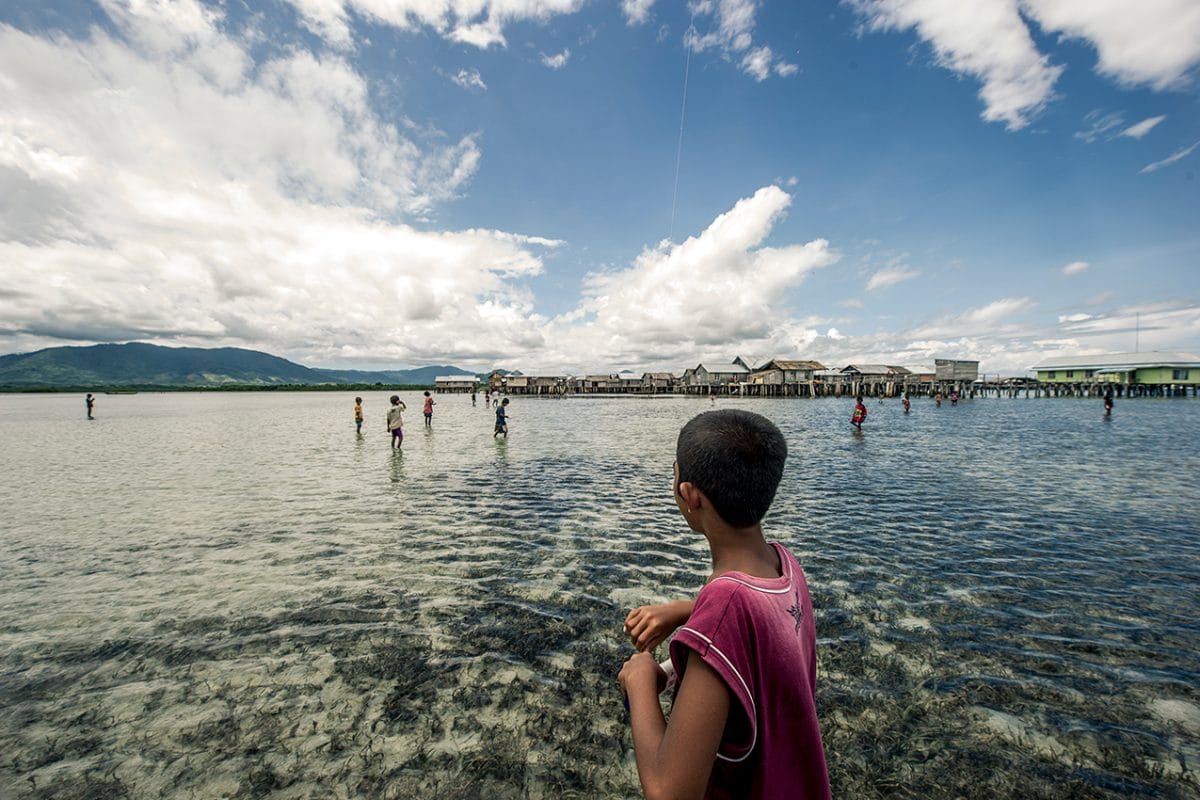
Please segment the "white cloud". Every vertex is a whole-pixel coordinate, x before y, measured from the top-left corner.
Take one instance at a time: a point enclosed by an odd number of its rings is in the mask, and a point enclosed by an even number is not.
[[[1053,88],[1063,68],[1051,64],[1047,57],[1039,53],[1015,2],[1011,0],[976,0],[966,3],[955,0],[848,0],[865,16],[869,29],[884,31],[903,31],[911,29],[932,46],[938,63],[949,70],[976,78],[983,84],[979,94],[985,106],[982,116],[988,122],[1004,122],[1011,131],[1023,128],[1051,99]]]
[[[1088,262],[1080,261],[1075,261],[1064,266],[1061,271],[1062,275],[1068,277],[1077,275],[1089,269],[1090,265]]]
[[[741,62],[742,70],[759,82],[766,80],[771,75],[771,64],[772,56],[771,49],[766,46],[760,46],[747,52]]]
[[[1149,133],[1153,128],[1166,119],[1166,115],[1162,115],[1148,118],[1140,122],[1130,126],[1121,132],[1121,136],[1140,139]]]
[[[1023,297],[1011,297],[998,299],[986,305],[955,314],[950,314],[923,324],[910,332],[913,337],[922,339],[943,338],[949,336],[967,337],[996,336],[1007,329],[1014,330],[1018,328],[1016,319],[1036,306],[1032,299]]]
[[[583,0],[288,0],[297,10],[307,27],[335,47],[348,48],[354,43],[350,23],[350,11],[372,22],[406,30],[422,27],[431,29],[446,38],[483,49],[494,45],[505,46],[504,28],[512,23],[527,22],[544,22],[555,16],[575,13],[583,4]]]
[[[1087,126],[1084,130],[1079,131],[1074,134],[1074,138],[1084,141],[1090,144],[1100,139],[1111,139],[1119,128],[1125,125],[1125,120],[1122,114],[1115,112],[1106,112],[1099,110],[1094,110],[1085,115],[1084,121]]]
[[[460,69],[458,73],[450,78],[454,83],[465,89],[487,91],[487,85],[483,80],[481,75],[477,69]]]
[[[1082,313],[1075,313],[1077,314],[1065,315],[1060,315],[1058,318],[1059,323],[1077,323],[1094,319],[1093,315]]]
[[[325,362],[365,357],[411,363],[450,353],[483,359],[541,339],[541,323],[521,280],[542,270],[541,253],[561,244],[551,239],[486,230],[422,231],[397,220],[424,217],[469,182],[481,155],[472,137],[450,142],[438,131],[413,137],[418,124],[401,131],[371,110],[364,80],[342,59],[295,50],[252,68],[247,44],[219,29],[220,19],[207,9],[180,2],[164,17],[116,12],[117,35],[93,28],[86,39],[40,38],[0,25],[0,262],[25,265],[21,275],[0,272],[0,334],[9,349],[73,341],[134,339],[207,345],[238,344]]]
[[[571,54],[570,49],[565,49],[557,54],[551,55],[541,54],[541,62],[547,67],[554,70],[559,70],[566,66],[570,58]]]
[[[1200,5],[1193,0],[1139,0],[1135,2],[1091,2],[1087,0],[1020,0],[1021,10],[1034,18],[1043,29],[1087,42],[1094,47],[1098,55],[1097,71],[1124,85],[1146,85],[1156,90],[1175,88],[1183,83],[1189,70],[1200,63]]]
[[[650,11],[654,4],[655,0],[621,0],[621,4],[622,12],[627,20],[627,24],[632,25],[642,24],[648,20]]]
[[[1045,32],[1082,40],[1094,47],[1098,55],[1096,70],[1123,85],[1146,85],[1158,91],[1183,85],[1190,70],[1200,62],[1200,6],[1192,0],[1147,0],[1138,3],[1092,2],[1085,0],[974,0],[968,4],[955,0],[843,0],[860,12],[871,30],[902,31],[912,29],[933,48],[938,63],[948,69],[980,80],[985,121],[1003,121],[1012,131],[1024,128],[1053,98],[1053,88],[1064,67],[1053,65],[1036,47],[1025,19],[1029,18]]]
[[[744,72],[760,82],[767,79],[772,73],[784,77],[794,74],[799,69],[794,65],[781,61],[767,45],[754,46],[753,37],[759,0],[699,0],[692,5],[693,18],[708,17],[713,19],[716,26],[704,33],[690,29],[687,43],[696,53],[712,48],[719,50],[724,57],[739,64]]]
[[[735,345],[749,352],[766,352],[787,334],[775,324],[788,318],[782,307],[787,292],[802,282],[810,272],[837,260],[826,241],[818,239],[802,245],[764,246],[763,242],[791,202],[791,197],[780,188],[770,185],[737,202],[732,209],[716,218],[702,233],[679,244],[665,242],[640,254],[630,268],[588,275],[584,301],[570,319],[586,321],[560,330],[551,337],[565,361],[589,351],[609,358],[612,363],[656,360],[671,349],[682,352],[717,355]]]
[[[920,276],[920,271],[899,266],[883,268],[873,274],[868,281],[866,289],[870,291],[891,286]]]
[[[1149,164],[1142,168],[1139,172],[1143,174],[1154,172],[1184,159],[1191,155],[1200,145],[1200,140],[1187,147],[1180,149],[1166,158],[1156,162]]]

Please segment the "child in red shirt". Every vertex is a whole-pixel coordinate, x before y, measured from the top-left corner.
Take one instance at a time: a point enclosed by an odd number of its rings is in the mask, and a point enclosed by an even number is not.
[[[829,800],[830,789],[815,701],[816,649],[812,606],[804,574],[793,555],[779,542],[767,542],[760,526],[782,476],[787,447],[779,428],[762,416],[739,409],[702,413],[685,425],[678,438],[674,486],[675,502],[691,529],[704,535],[712,553],[713,572],[696,599],[634,609],[626,618],[625,629],[638,651],[623,666],[618,679],[627,698],[639,777],[645,797],[763,798]],[[669,724],[664,717],[657,697],[668,676],[653,658],[652,649],[678,628],[669,650],[677,679]]]
[[[867,409],[863,402],[861,395],[856,398],[856,405],[853,413],[851,422],[860,432],[862,429],[862,424],[865,420],[867,416]]]

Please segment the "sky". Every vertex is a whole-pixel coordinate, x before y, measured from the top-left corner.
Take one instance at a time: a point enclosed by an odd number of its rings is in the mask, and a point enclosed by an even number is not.
[[[828,0],[225,0],[17,0],[0,4],[0,354],[108,342],[258,349],[318,367],[381,369],[438,364],[550,374],[683,369],[705,363],[782,358],[921,366],[940,358],[977,359],[984,373],[1019,374],[1046,357],[1155,350],[1200,352],[1200,5],[1193,0]]]

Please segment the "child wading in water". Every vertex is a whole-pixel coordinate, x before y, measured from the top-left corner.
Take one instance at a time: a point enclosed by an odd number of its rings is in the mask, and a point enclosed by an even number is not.
[[[862,424],[865,420],[867,416],[867,409],[863,402],[863,398],[861,395],[856,398],[856,405],[853,413],[851,422],[860,432],[862,429]]]
[[[424,393],[425,398],[423,412],[425,420],[425,427],[430,428],[433,414],[433,407],[435,403],[429,391],[427,389]]]
[[[391,446],[395,449],[401,449],[403,439],[402,420],[402,412],[406,410],[406,406],[396,394],[390,397],[391,406],[387,412],[387,427],[392,436],[392,442]]]
[[[506,440],[507,436],[507,417],[506,413],[509,402],[509,398],[504,398],[502,402],[496,409],[496,414],[493,438],[501,433]]]
[[[361,434],[361,430],[364,419],[361,397],[356,397],[355,400],[354,416],[356,427],[356,433]]]
[[[711,550],[713,572],[695,600],[634,608],[626,618],[625,629],[638,651],[625,663],[618,678],[629,705],[634,750],[640,782],[646,797],[743,797],[811,800],[831,797],[820,729],[815,707],[816,643],[812,607],[804,573],[793,555],[781,544],[764,540],[761,521],[772,502],[783,472],[788,447],[779,429],[764,417],[741,409],[704,412],[686,424],[678,436],[674,481],[675,502],[690,528],[704,535]],[[670,647],[670,662],[677,679],[669,723],[664,719],[657,695],[669,678],[653,657],[653,649],[678,628]]]

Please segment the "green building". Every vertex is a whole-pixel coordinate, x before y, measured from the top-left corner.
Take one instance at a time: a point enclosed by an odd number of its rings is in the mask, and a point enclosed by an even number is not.
[[[1046,383],[1096,383],[1107,382],[1128,385],[1200,385],[1200,356],[1188,353],[1152,351],[1148,352],[1066,357],[1048,359],[1030,368],[1036,372],[1038,381]]]

